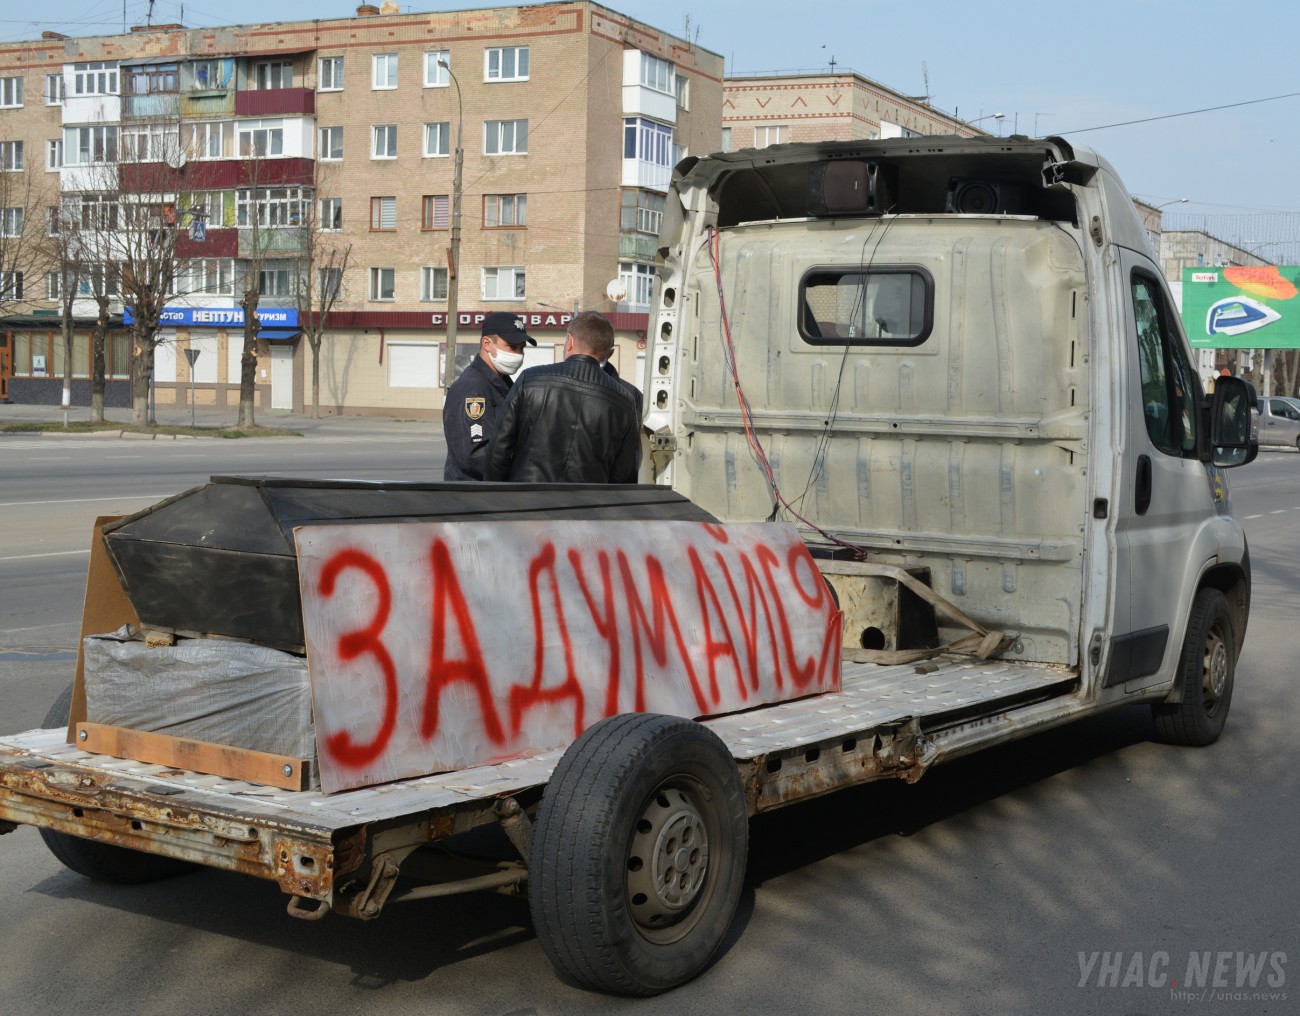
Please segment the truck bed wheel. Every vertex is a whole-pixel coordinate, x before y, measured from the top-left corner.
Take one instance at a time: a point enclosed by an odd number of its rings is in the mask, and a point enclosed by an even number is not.
[[[50,852],[70,870],[97,881],[124,884],[136,884],[158,880],[193,870],[197,865],[169,858],[156,856],[47,829],[42,827],[39,832]],[[44,728],[65,727],[68,721],[73,688],[70,684],[54,703],[42,724]]]
[[[558,971],[584,987],[627,995],[651,996],[686,982],[706,967],[726,936],[740,895],[747,854],[748,816],[739,773],[730,752],[716,735],[696,722],[657,714],[623,714],[597,722],[566,750],[546,790],[533,832],[529,888],[530,911],[541,946]]]
[[[1153,707],[1157,738],[1168,743],[1191,746],[1203,746],[1213,743],[1220,735],[1224,726],[1231,701],[1238,648],[1231,614],[1224,596],[1218,589],[1206,588],[1200,590],[1194,599],[1181,655],[1179,680],[1182,690],[1181,702],[1175,703],[1156,703]]]

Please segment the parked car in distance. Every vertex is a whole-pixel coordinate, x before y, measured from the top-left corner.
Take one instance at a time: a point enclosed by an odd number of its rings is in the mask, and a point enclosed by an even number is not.
[[[1264,446],[1285,446],[1294,447],[1300,450],[1300,400],[1288,397],[1273,396],[1259,399],[1259,445]]]

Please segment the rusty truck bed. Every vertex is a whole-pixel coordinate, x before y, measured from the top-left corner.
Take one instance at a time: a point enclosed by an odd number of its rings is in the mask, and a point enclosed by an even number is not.
[[[0,822],[34,825],[274,880],[290,895],[328,901],[337,885],[362,862],[368,838],[396,826],[419,826],[418,837],[430,843],[494,820],[494,802],[545,785],[560,757],[560,751],[329,795],[316,791],[289,791],[88,752],[66,742],[64,729],[50,729],[0,736]],[[913,780],[946,752],[946,740],[958,754],[972,738],[984,745],[1009,737],[1014,724],[988,722],[1017,712],[1031,715],[1031,722],[1057,722],[1079,712],[1077,674],[1061,667],[963,659],[938,661],[925,667],[844,663],[842,690],[703,721],[725,742],[742,771],[751,814],[887,775]]]

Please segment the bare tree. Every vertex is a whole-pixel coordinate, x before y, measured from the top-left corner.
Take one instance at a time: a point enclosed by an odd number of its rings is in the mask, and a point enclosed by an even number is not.
[[[10,169],[0,168],[0,314],[9,313],[15,308],[29,304],[35,297],[35,283],[50,263],[50,252],[44,236],[44,213],[49,187],[33,168],[25,168],[20,148],[7,148],[3,157]],[[7,147],[21,142],[4,142]]]
[[[243,179],[238,206],[238,225],[240,229],[240,257],[242,273],[238,288],[244,320],[244,330],[237,426],[244,428],[254,427],[259,323],[258,312],[265,298],[281,305],[291,300],[297,302],[303,238],[310,233],[313,188],[308,184],[277,182],[276,161],[266,158],[261,140],[254,134],[247,136],[246,150],[241,150]]]
[[[106,380],[106,340],[112,301],[120,296],[120,266],[113,259],[116,248],[115,235],[119,227],[121,207],[117,194],[90,191],[63,193],[57,206],[49,208],[51,268],[64,341],[71,361],[72,340],[77,303],[83,300],[92,300],[97,311],[91,333],[91,420],[103,423]],[[70,382],[65,378],[64,405],[69,405]]]
[[[337,198],[319,197],[323,188],[319,169],[315,191],[317,201],[302,227],[297,276],[297,308],[300,329],[307,338],[312,355],[311,384],[311,416],[319,419],[320,351],[327,317],[346,288],[351,245],[342,241],[337,231],[341,229],[341,203]]]

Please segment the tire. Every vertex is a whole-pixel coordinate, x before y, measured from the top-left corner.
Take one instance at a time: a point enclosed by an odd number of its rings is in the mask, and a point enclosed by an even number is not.
[[[1232,696],[1236,662],[1239,652],[1232,616],[1224,596],[1218,589],[1204,588],[1194,598],[1180,660],[1178,680],[1181,688],[1181,700],[1176,703],[1156,703],[1152,708],[1158,739],[1167,743],[1189,746],[1206,746],[1217,740],[1224,728]]]
[[[557,971],[583,987],[624,995],[647,996],[664,992],[693,978],[709,964],[730,927],[742,888],[748,841],[748,815],[739,772],[729,751],[715,734],[694,721],[654,714],[623,714],[597,722],[568,748],[556,769],[540,805],[532,839],[529,892],[530,911],[540,943]]]
[[[82,838],[40,827],[39,832],[50,852],[65,866],[76,873],[100,882],[120,884],[139,884],[167,878],[193,870],[198,866],[188,862],[149,854]],[[42,725],[45,729],[66,726],[70,712],[73,688],[70,684],[53,704]]]

